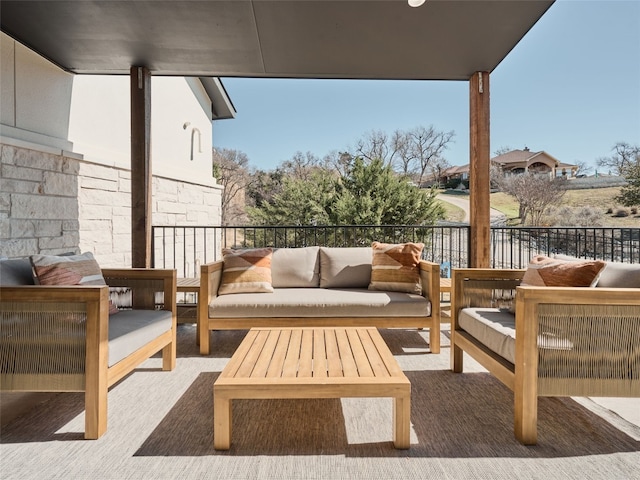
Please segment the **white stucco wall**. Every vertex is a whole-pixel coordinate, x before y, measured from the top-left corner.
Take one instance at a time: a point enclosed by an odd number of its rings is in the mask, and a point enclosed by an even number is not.
[[[65,72],[0,32],[0,256],[18,257],[35,253],[56,253],[72,251],[92,251],[102,266],[130,267],[131,254],[130,110],[129,76],[75,76]],[[211,175],[211,102],[199,80],[179,77],[152,77],[152,120],[153,225],[216,225],[220,223],[221,188]],[[195,275],[195,263],[206,257],[198,249],[203,247],[182,240],[182,250],[196,251],[196,261],[181,266],[184,274]],[[193,161],[191,157],[192,127],[201,130],[200,138],[194,136]]]
[[[216,185],[211,170],[212,141],[210,109],[205,111],[195,95],[198,91],[199,81],[180,77],[152,77],[151,82],[151,147],[152,169],[155,174],[210,186]],[[129,168],[130,160],[130,82],[127,76],[76,76],[74,80],[69,131],[69,140],[74,144],[74,151],[80,151],[88,158],[106,165]],[[194,135],[193,161],[191,158],[192,129],[198,129],[200,133]]]

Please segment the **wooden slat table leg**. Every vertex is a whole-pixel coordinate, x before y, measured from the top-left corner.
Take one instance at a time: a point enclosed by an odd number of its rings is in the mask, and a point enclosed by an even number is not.
[[[410,448],[410,393],[405,397],[398,397],[394,398],[393,424],[394,432],[394,447],[397,449],[406,449]]]

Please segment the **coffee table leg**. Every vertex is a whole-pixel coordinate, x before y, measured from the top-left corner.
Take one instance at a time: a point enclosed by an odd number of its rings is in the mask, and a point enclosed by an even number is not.
[[[231,440],[231,429],[232,423],[231,400],[216,393],[214,388],[214,449],[219,450],[227,450],[230,448]]]
[[[406,449],[410,448],[410,396],[398,397],[394,398],[394,409],[393,413],[394,421],[394,446],[398,449]]]

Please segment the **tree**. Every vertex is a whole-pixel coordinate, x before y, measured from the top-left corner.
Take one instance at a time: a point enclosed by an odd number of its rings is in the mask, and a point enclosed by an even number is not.
[[[258,224],[281,225],[373,225],[388,224],[429,225],[434,223],[444,215],[443,209],[435,198],[435,190],[426,191],[413,186],[404,178],[395,174],[389,165],[385,166],[381,160],[374,160],[369,163],[358,156],[347,170],[346,174],[338,177],[331,169],[315,169],[308,179],[284,177],[281,192],[275,195],[270,202],[249,209],[249,214],[252,221]]]
[[[532,173],[504,176],[501,182],[501,189],[506,193],[516,198],[519,203],[519,215],[522,224],[526,224],[530,216],[530,224],[536,227],[540,225],[545,210],[550,206],[560,201],[566,190],[565,183],[562,179],[554,179],[546,175]]]
[[[221,197],[221,225],[228,225],[241,223],[246,220],[245,207],[245,197],[246,189],[251,185],[252,177],[250,173],[248,157],[243,152],[231,149],[213,149],[213,175],[223,187],[223,191]]]
[[[318,169],[310,173],[308,178],[297,178],[290,176],[282,176],[281,190],[268,201],[247,210],[252,223],[259,225],[321,225],[331,224],[329,214],[334,199],[336,186],[334,177],[330,171],[323,169]]]
[[[630,145],[625,142],[619,142],[613,147],[614,155],[598,159],[598,165],[612,168],[616,174],[624,177],[629,182],[621,190],[620,194],[614,198],[615,200],[626,206],[640,205],[640,146],[636,145]]]
[[[438,171],[442,171],[447,162],[442,155],[455,135],[453,131],[441,132],[432,127],[419,126],[407,131],[397,130],[390,136],[381,131],[372,131],[358,141],[353,157],[359,156],[367,163],[377,160],[381,160],[385,166],[390,166],[399,174],[410,177],[419,185],[429,177],[437,177]]]
[[[443,217],[444,211],[435,198],[437,191],[420,189],[410,184],[404,177],[396,175],[389,165],[385,166],[381,160],[375,160],[366,165],[362,158],[356,158],[347,176],[341,178],[340,186],[331,217],[333,224],[387,225],[411,225],[432,224]]]
[[[627,169],[632,166],[638,164],[640,155],[640,146],[636,145],[633,146],[625,142],[617,142],[612,149],[613,155],[606,157],[602,157],[597,160],[598,166],[607,167],[613,170],[616,175],[624,176]]]
[[[615,199],[625,206],[640,206],[640,161],[636,165],[632,165],[626,168],[624,175],[628,182],[627,184],[621,188],[620,194],[615,197]]]

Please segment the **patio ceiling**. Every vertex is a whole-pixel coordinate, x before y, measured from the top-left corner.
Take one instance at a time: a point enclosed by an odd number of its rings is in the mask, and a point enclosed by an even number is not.
[[[130,74],[130,66],[143,65],[156,75],[379,79],[468,80],[476,71],[492,72],[552,4],[554,0],[469,0],[429,0],[419,8],[410,8],[405,0],[310,0],[154,1],[71,0],[19,1],[1,0],[0,13],[2,31],[67,71],[82,74]]]

